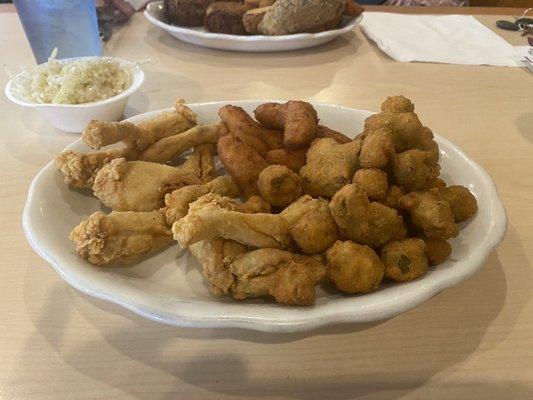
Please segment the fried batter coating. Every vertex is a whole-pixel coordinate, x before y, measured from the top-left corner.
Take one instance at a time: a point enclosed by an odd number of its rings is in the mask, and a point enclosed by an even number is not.
[[[263,125],[275,129],[283,129],[284,133],[284,144],[287,149],[299,149],[307,146],[316,138],[318,119],[316,111],[310,103],[299,101],[289,101],[285,104],[273,103],[268,103],[258,106],[254,112],[256,119]]]
[[[197,200],[201,197],[209,193],[213,193],[232,198],[238,197],[241,193],[231,178],[227,176],[222,176],[203,184],[185,186],[165,195],[165,201],[166,209],[165,214],[167,222],[170,226],[176,221],[184,217],[189,212],[189,204]]]
[[[182,100],[178,99],[175,103],[175,110],[170,112],[164,112],[151,119],[138,124],[134,124],[126,121],[118,122],[106,122],[95,120],[90,121],[83,133],[83,140],[91,147],[95,149],[99,149],[104,146],[122,141],[140,151],[142,151],[150,145],[163,138],[183,132],[191,128],[196,125],[196,114],[188,108]]]
[[[382,113],[372,115],[366,119],[364,129],[365,135],[369,135],[377,130],[382,129],[389,132],[390,137],[394,143],[396,152],[401,152],[413,148],[417,143],[424,128],[415,113],[402,113],[380,112]]]
[[[435,180],[440,175],[440,166],[437,160],[431,152],[415,149],[411,149],[398,154],[393,158],[392,167],[393,176],[397,185],[401,186],[408,192],[428,189]]]
[[[446,188],[446,182],[441,178],[436,178],[431,184],[430,188],[436,188],[440,189],[442,188]]]
[[[120,261],[131,261],[144,254],[159,249],[172,242],[172,233],[167,225],[163,214],[157,210],[148,212],[112,212],[108,214],[99,211],[92,214],[73,229],[69,238],[76,243],[76,250],[81,257],[88,260],[92,264],[101,266]]]
[[[266,12],[270,10],[270,5],[265,7],[254,7],[246,12],[243,16],[242,21],[245,29],[247,33],[254,35],[260,34],[259,29],[259,25],[263,19]]]
[[[207,29],[212,32],[237,35],[244,35],[247,33],[243,23],[243,16],[250,7],[244,4],[230,1],[221,1],[219,2],[214,2],[208,6],[204,20],[204,24]]]
[[[286,248],[290,242],[289,228],[285,220],[278,215],[262,213],[248,214],[237,211],[238,207],[237,203],[229,198],[225,198],[215,194],[206,194],[190,205],[188,214],[173,224],[172,229],[175,238],[182,247],[187,247],[199,241],[216,237],[222,237],[255,247]]]
[[[125,158],[128,160],[134,160],[139,153],[135,148],[125,147],[126,148],[89,153],[82,153],[75,150],[67,150],[57,155],[54,160],[57,167],[64,175],[65,183],[76,188],[92,188],[95,176],[102,167],[113,159],[120,158]]]
[[[355,184],[350,184],[345,186],[335,194],[330,203],[330,210],[343,236],[360,244],[365,244],[372,247],[380,247],[393,240],[397,240],[406,236],[406,230],[402,218],[395,210],[376,202],[370,202],[364,190]]]
[[[164,203],[164,198],[166,194],[181,187],[193,184],[199,184],[200,180],[197,176],[195,171],[190,168],[188,164],[178,167],[173,167],[161,164],[138,161],[127,161],[123,158],[113,160],[102,167],[95,177],[93,188],[94,195],[105,205],[115,211],[151,211],[161,208]]]
[[[444,200],[438,189],[431,189],[425,192],[412,192],[399,199],[398,204],[400,208],[409,211],[412,223],[417,227],[421,229],[427,237],[433,238],[450,239],[458,235],[458,229],[449,203]]]
[[[384,198],[380,200],[380,203],[384,204],[386,206],[392,208],[398,208],[398,200],[407,193],[400,187],[395,185],[390,185],[387,190],[386,194]]]
[[[407,98],[401,95],[395,96],[389,96],[381,105],[381,111],[395,113],[414,113],[414,104]]]
[[[236,211],[244,213],[271,213],[271,205],[264,199],[260,196],[251,196],[244,202],[237,205]]]
[[[244,197],[247,198],[253,195],[258,195],[257,182],[260,172],[269,165],[256,151],[241,140],[232,135],[228,135],[219,139],[217,146],[217,150],[221,161],[241,191]]]
[[[241,299],[271,295],[280,303],[294,305],[312,305],[315,300],[315,285],[325,275],[325,267],[317,258],[298,255],[277,249],[263,248],[239,256],[230,264],[230,270],[237,280],[232,289],[233,297],[237,299]]]
[[[283,139],[284,137],[283,132],[278,130],[266,128],[261,126],[263,140],[267,145],[271,152],[273,150],[284,149]],[[305,156],[306,149],[303,149],[304,153],[304,158]],[[297,152],[301,150],[292,151],[292,152]],[[268,152],[267,154],[266,153],[268,159]]]
[[[246,246],[240,243],[234,241],[221,238],[214,238],[201,241],[191,245],[189,249],[194,256],[202,266],[204,277],[209,281],[212,293],[218,296],[231,293],[231,290],[234,283],[234,277],[229,268],[229,266],[237,256],[246,253],[248,250]]]
[[[381,249],[381,258],[385,266],[385,276],[390,279],[399,282],[409,281],[417,278],[425,274],[428,269],[428,262],[426,256],[426,247],[423,240],[416,238],[412,238],[399,241],[390,242]]]
[[[352,139],[340,132],[334,130],[322,125],[318,125],[317,130],[317,138],[330,138],[335,139],[338,143],[343,144],[347,143],[352,141]]]
[[[362,168],[384,168],[394,156],[395,152],[395,148],[389,133],[387,130],[379,129],[365,136],[362,143],[360,155],[360,163]]]
[[[314,141],[309,149],[307,153],[307,162],[305,166],[301,168],[300,175],[303,180],[304,192],[308,193],[315,197],[325,197],[330,198],[340,189],[345,185],[350,183],[355,172],[359,167],[359,163],[358,159],[361,143],[358,139],[345,144],[340,144],[333,139],[329,138],[321,138]]]
[[[425,248],[425,252],[428,262],[429,266],[434,266],[442,263],[451,255],[452,248],[449,242],[443,239],[435,238],[429,238],[423,237],[426,247]]]
[[[271,165],[263,170],[259,175],[258,182],[257,184],[260,195],[272,205],[278,207],[286,207],[300,197],[302,192],[302,184],[300,176],[286,167],[281,165]]]
[[[218,113],[221,119],[226,125],[230,133],[237,137],[256,151],[263,157],[270,149],[265,140],[263,132],[264,130],[258,122],[254,121],[250,115],[245,110],[240,107],[229,105],[225,105],[224,107],[220,108]]]
[[[342,15],[346,15],[350,16],[355,17],[361,14],[364,10],[365,9],[356,2],[357,1],[351,0],[345,0],[345,7]]]
[[[427,151],[431,152],[434,156],[436,160],[439,160],[440,156],[439,146],[435,140],[432,132],[429,128],[425,127],[421,130],[418,142],[415,144],[414,148],[421,150]]]
[[[474,196],[466,187],[458,185],[454,185],[452,186],[439,189],[444,200],[449,203],[456,223],[461,222],[472,217],[477,211],[478,207],[476,198]]]
[[[184,132],[174,135],[166,137],[152,144],[141,153],[138,159],[144,161],[166,163],[175,159],[182,155],[185,151],[193,147],[206,143],[217,143],[218,139],[228,133],[226,126],[222,123],[217,124],[196,126]]]
[[[353,178],[353,182],[363,188],[367,195],[370,200],[378,200],[382,199],[386,196],[388,184],[387,179],[387,174],[383,171],[373,168],[369,168],[365,169],[359,169],[355,174]]]
[[[283,165],[295,172],[298,173],[301,168],[305,165],[306,161],[307,148],[302,149],[298,150],[289,150],[282,148],[284,149],[277,149],[267,152],[265,158],[268,163],[272,165]]]
[[[384,275],[385,267],[381,260],[372,248],[349,241],[337,241],[332,247],[327,250],[326,255],[327,259],[326,272],[339,290],[349,293],[366,293],[371,292],[378,288]]]
[[[287,221],[293,239],[303,253],[312,254],[322,253],[334,243],[337,239],[337,226],[329,210],[328,202],[323,199],[314,199],[310,196],[306,195],[297,200],[281,212],[281,216]]]

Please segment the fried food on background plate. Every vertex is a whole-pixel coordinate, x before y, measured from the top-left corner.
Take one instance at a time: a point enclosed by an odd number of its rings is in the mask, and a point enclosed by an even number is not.
[[[120,142],[125,142],[129,147],[133,147],[142,151],[152,144],[163,138],[183,132],[191,128],[196,125],[196,114],[191,110],[187,106],[182,99],[178,99],[175,103],[174,111],[164,112],[146,121],[136,124],[127,121],[117,122],[106,122],[95,120],[90,121],[86,127],[82,135],[84,140],[91,148],[98,149],[108,145]]]
[[[238,35],[244,35],[247,33],[243,23],[243,15],[251,8],[244,4],[236,2],[220,1],[222,2],[214,2],[207,7],[204,20],[204,25],[210,32]]]
[[[79,188],[92,188],[94,181],[96,175],[101,168],[112,160],[118,158],[124,158],[127,160],[132,160],[136,159],[139,153],[135,148],[127,147],[119,149],[104,150],[99,152],[86,153],[82,153],[75,150],[67,150],[57,155],[54,159],[55,164],[64,176],[65,183],[72,187]]]
[[[250,196],[245,202],[237,204],[236,211],[244,213],[271,213],[271,205],[264,199],[260,196]]]
[[[217,150],[221,161],[231,176],[245,198],[258,194],[257,182],[260,172],[268,166],[268,163],[251,147],[238,138],[233,135],[227,135],[219,139],[217,143]]]
[[[69,238],[76,243],[76,250],[81,257],[88,260],[92,264],[101,266],[120,261],[131,261],[142,255],[161,248],[172,242],[172,233],[166,222],[163,214],[158,210],[147,212],[112,212],[108,214],[99,211],[92,214],[73,229]]]
[[[414,238],[410,238],[399,241],[390,242],[381,249],[381,258],[385,266],[385,276],[390,279],[400,282],[413,280],[421,276],[427,272],[428,268],[428,263],[426,255],[426,245],[422,239]]]
[[[398,154],[392,158],[392,171],[394,178],[396,184],[404,188],[407,192],[424,190],[430,188],[433,181],[438,178],[440,171],[440,166],[437,160],[431,152],[414,149],[410,149]]]
[[[431,189],[425,192],[411,192],[400,198],[398,202],[399,207],[408,211],[413,224],[422,230],[426,236],[431,238],[450,239],[458,235],[458,229],[449,203],[445,201],[438,189]]]
[[[326,253],[327,260],[326,271],[328,275],[338,289],[344,292],[351,293],[366,293],[371,292],[378,288],[383,278],[385,270],[385,266],[379,257],[372,248],[349,241],[337,241],[334,245],[329,248]]]
[[[197,200],[201,197],[209,193],[213,193],[232,198],[238,197],[241,193],[231,178],[227,176],[221,176],[203,184],[191,185],[185,186],[165,195],[165,204],[166,208],[165,213],[168,225],[171,225],[178,220],[184,217],[189,212],[189,204]]]
[[[394,185],[389,185],[385,196],[383,199],[379,200],[379,202],[386,206],[394,209],[398,208],[398,201],[401,197],[405,195],[406,193],[401,187]]]
[[[284,146],[288,149],[299,149],[307,146],[316,138],[318,119],[317,114],[311,104],[301,101],[289,101],[283,104],[275,103],[268,103],[261,105],[255,109],[254,113],[257,120],[264,126],[274,129],[283,130],[284,134]]]
[[[390,208],[376,202],[370,202],[364,190],[355,184],[350,184],[345,186],[334,195],[330,203],[330,210],[341,232],[341,235],[357,243],[367,245],[376,248],[384,245],[391,241],[401,239],[406,236],[406,228],[401,217],[396,210]]]
[[[443,239],[435,238],[430,238],[422,237],[422,240],[426,243],[425,252],[428,262],[428,266],[434,266],[442,263],[451,255],[452,248],[449,242]]]
[[[254,35],[260,34],[259,29],[259,25],[263,19],[265,14],[271,9],[271,6],[266,6],[264,7],[259,7],[248,10],[243,16],[242,19],[244,27],[247,33]]]
[[[202,183],[195,172],[190,169],[188,164],[180,167],[174,167],[161,164],[138,161],[127,161],[123,158],[113,160],[102,168],[95,177],[93,188],[94,195],[105,205],[115,211],[150,211],[158,209],[163,206],[165,194],[184,186]]]
[[[292,203],[301,196],[302,190],[302,184],[300,176],[286,167],[281,165],[271,165],[263,170],[259,175],[257,184],[260,195],[273,206],[280,207],[285,207]]]
[[[175,160],[187,150],[193,147],[206,143],[217,143],[218,139],[228,133],[226,126],[222,123],[207,125],[198,125],[186,131],[170,136],[164,138],[152,144],[148,147],[139,155],[138,160],[161,163],[166,163]]]
[[[359,186],[365,191],[367,195],[370,200],[379,200],[383,199],[386,195],[388,186],[387,175],[384,171],[378,169],[372,168],[367,168],[365,169],[360,169],[356,171],[353,178],[353,182]]]
[[[347,15],[353,17],[355,17],[361,14],[364,10],[364,8],[358,4],[358,3],[353,0],[345,0],[345,6],[343,11],[343,15]]]
[[[285,219],[288,224],[292,238],[302,252],[306,254],[316,254],[321,253],[328,249],[337,239],[337,226],[329,210],[328,202],[321,198],[315,199],[308,195],[303,196],[283,210],[280,215]]]
[[[340,144],[335,140],[331,138],[321,138],[314,141],[308,151],[306,164],[300,171],[304,187],[304,192],[310,194],[315,197],[325,197],[330,198],[344,186],[352,181],[355,172],[359,167],[359,155],[361,143],[358,139],[345,144]]]
[[[338,21],[342,14],[345,8],[345,4],[343,0],[278,0],[273,4],[272,9],[267,12],[259,25],[259,32],[265,35],[282,35],[306,32],[314,32],[322,30],[321,26],[328,26],[333,21]]]
[[[414,104],[407,98],[401,95],[397,96],[389,96],[381,105],[381,112],[402,113],[413,113],[415,109]]]
[[[307,148],[302,149],[298,150],[289,150],[283,148],[279,149],[272,150],[266,153],[265,159],[269,164],[274,165],[282,165],[297,173],[299,172],[301,168],[305,165],[306,161]]]
[[[472,217],[476,213],[478,208],[476,199],[474,196],[466,187],[457,185],[441,188],[439,190],[444,200],[449,203],[456,223],[462,222]]]
[[[276,248],[286,248],[290,242],[290,234],[286,221],[278,215],[264,213],[250,214],[236,211],[238,207],[236,201],[213,194],[207,194],[191,204],[187,215],[173,224],[172,229],[175,238],[183,248],[202,240],[217,237],[234,240],[249,246]]]

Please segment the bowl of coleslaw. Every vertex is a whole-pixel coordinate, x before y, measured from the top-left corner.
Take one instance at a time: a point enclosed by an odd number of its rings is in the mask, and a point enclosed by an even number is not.
[[[68,132],[82,132],[89,121],[95,119],[109,122],[120,120],[130,96],[139,89],[144,80],[144,74],[138,63],[112,57],[81,57],[56,60],[53,52],[50,59],[45,63],[23,70],[12,77],[5,88],[5,93],[8,99],[21,106],[37,108],[45,118],[57,129]]]

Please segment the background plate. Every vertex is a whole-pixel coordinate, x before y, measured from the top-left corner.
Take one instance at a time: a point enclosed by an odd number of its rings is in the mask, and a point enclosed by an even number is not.
[[[195,28],[175,26],[166,22],[163,9],[163,1],[157,1],[148,4],[144,14],[149,21],[154,25],[166,31],[180,40],[203,47],[222,50],[249,52],[263,52],[286,51],[309,48],[323,44],[332,40],[339,36],[352,30],[360,23],[363,17],[360,14],[357,18],[351,17],[344,17],[343,21],[339,29],[331,30],[313,34],[309,33],[275,36],[251,35],[237,35],[214,33],[208,31],[203,27],[195,27]]]

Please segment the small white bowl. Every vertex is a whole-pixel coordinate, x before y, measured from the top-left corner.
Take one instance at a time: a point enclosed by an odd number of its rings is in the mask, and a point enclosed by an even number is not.
[[[48,121],[57,129],[68,132],[82,132],[88,122],[92,119],[96,119],[108,122],[119,120],[123,113],[130,96],[138,90],[144,81],[144,74],[140,67],[136,64],[119,58],[106,57],[104,58],[116,60],[125,66],[131,67],[132,81],[130,87],[123,92],[115,96],[102,101],[80,104],[63,104],[35,103],[28,100],[21,95],[10,80],[5,88],[5,93],[8,99],[21,106],[28,107],[37,108]],[[81,59],[89,59],[94,57],[81,57],[57,60],[63,63],[67,63]]]

